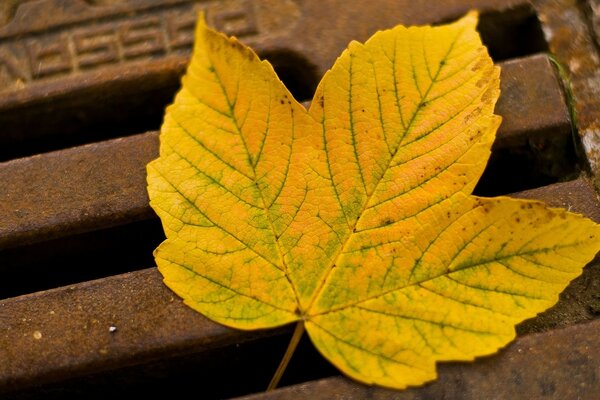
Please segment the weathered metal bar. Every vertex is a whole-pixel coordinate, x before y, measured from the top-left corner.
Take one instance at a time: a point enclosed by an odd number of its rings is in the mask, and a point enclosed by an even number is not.
[[[441,363],[438,367],[438,380],[420,388],[412,388],[401,392],[366,386],[342,377],[335,377],[282,388],[273,392],[242,397],[245,400],[283,400],[306,399],[323,400],[336,399],[353,400],[365,399],[388,400],[456,399],[467,400],[494,399],[596,399],[600,397],[600,381],[597,377],[600,366],[600,320],[543,333],[521,337],[497,355],[478,359],[473,363]]]
[[[527,57],[509,60],[501,63],[501,94],[496,108],[497,112],[504,117],[498,135],[500,140],[495,143],[495,149],[511,147],[533,146],[537,148],[547,150],[551,142],[558,142],[564,152],[564,139],[571,139],[570,133],[571,129],[569,113],[559,78],[555,72],[547,55],[541,54]],[[556,157],[556,153],[552,153],[552,157]]]
[[[346,2],[342,0],[137,0],[122,2],[107,0],[67,0],[17,1],[9,0],[0,10],[0,127],[0,160],[122,135],[158,129],[163,108],[173,96],[191,48],[194,23],[199,11],[204,11],[208,22],[216,28],[239,37],[273,62],[283,75],[301,80],[292,84],[309,97],[320,76],[326,71],[350,40],[366,40],[373,32],[401,23],[420,24],[444,21],[458,17],[473,7],[486,12],[504,11],[502,23],[494,24],[495,18],[482,18],[482,28],[492,25],[493,29],[482,29],[491,49],[502,57],[523,55],[532,50],[520,51],[518,46],[534,40],[516,40],[513,36],[529,23],[532,14],[526,0],[466,0],[446,2],[443,7],[431,7],[429,1],[399,1],[375,0]]]
[[[81,375],[143,364],[176,354],[200,354],[210,348],[222,347],[271,335],[280,335],[287,330],[246,333],[218,326],[184,306],[180,300],[162,284],[160,275],[154,268],[0,301],[0,393],[37,384],[59,381]],[[534,190],[520,195],[542,199],[553,205],[569,204],[572,211],[584,213],[598,220],[600,213],[600,206],[589,184],[584,179]],[[545,330],[557,324],[571,324],[592,318],[594,314],[584,315],[575,311],[567,319],[560,308],[553,318],[550,310],[548,324],[530,324],[527,329],[521,329],[521,333]],[[597,287],[600,283],[597,264],[586,270],[588,284]],[[580,298],[563,298],[559,304],[576,310]],[[500,365],[492,368],[507,368],[504,361],[508,355],[482,365]],[[211,363],[210,359],[200,357],[200,363]],[[580,342],[574,341],[571,345],[576,349]],[[278,360],[274,355],[273,369]],[[495,381],[490,377],[490,385]]]
[[[146,180],[145,165],[158,155],[158,141],[156,133],[148,133],[25,158],[0,163],[0,180],[3,184],[3,189],[0,193],[0,218],[4,222],[0,226],[0,249],[8,248],[109,227],[151,218],[154,214],[149,207],[146,192]]]

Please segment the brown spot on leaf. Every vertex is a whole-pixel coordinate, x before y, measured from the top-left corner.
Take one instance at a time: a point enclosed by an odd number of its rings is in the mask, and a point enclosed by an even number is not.
[[[486,58],[483,57],[479,59],[477,63],[475,63],[471,69],[473,71],[477,71],[483,68],[487,63],[488,62]]]
[[[463,121],[465,125],[469,125],[473,119],[477,118],[481,113],[482,109],[482,107],[477,107],[468,114],[466,116],[463,120]]]
[[[487,82],[488,81],[487,77],[483,76],[477,81],[475,85],[479,88],[483,88]],[[484,95],[485,97],[485,94]]]
[[[250,61],[254,60],[255,56],[253,52],[248,48],[243,45],[236,40],[230,40],[229,43],[231,47],[237,49],[244,56]]]

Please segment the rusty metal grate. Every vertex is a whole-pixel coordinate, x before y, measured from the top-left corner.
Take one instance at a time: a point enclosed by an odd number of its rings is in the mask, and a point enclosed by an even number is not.
[[[377,30],[401,24],[439,23],[452,20],[473,7],[482,10],[480,32],[493,57],[502,67],[502,94],[496,111],[504,117],[488,168],[475,192],[481,195],[516,194],[572,209],[600,221],[600,203],[593,183],[598,181],[594,136],[600,120],[600,72],[597,30],[600,6],[596,0],[474,0],[432,1],[254,0],[2,0],[0,8],[0,256],[0,396],[10,399],[123,397],[148,394],[171,396],[192,392],[201,398],[306,399],[416,398],[576,398],[600,398],[600,335],[600,265],[595,260],[567,290],[555,308],[519,326],[520,339],[499,355],[470,365],[443,364],[439,381],[420,390],[397,393],[364,387],[340,378],[307,341],[302,343],[278,392],[251,396],[265,387],[286,346],[291,329],[247,333],[218,326],[188,309],[162,283],[150,253],[163,238],[160,224],[149,207],[145,187],[145,164],[157,156],[157,134],[164,107],[175,93],[190,50],[196,11],[204,9],[211,25],[239,37],[269,59],[298,100],[309,100],[319,79],[351,39],[364,40]],[[552,52],[569,73],[575,98],[570,98],[548,52]]]

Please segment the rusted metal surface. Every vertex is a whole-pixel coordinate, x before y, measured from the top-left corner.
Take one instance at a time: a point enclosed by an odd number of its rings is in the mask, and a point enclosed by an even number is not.
[[[400,392],[365,386],[342,377],[336,377],[301,384],[280,389],[273,392],[244,397],[245,400],[291,400],[295,399],[332,400],[370,399],[375,400],[414,400],[437,399],[471,400],[490,399],[549,399],[559,400],[570,399],[591,400],[600,398],[600,335],[597,334],[600,329],[600,320],[589,323],[573,326],[564,329],[521,337],[497,355],[478,359],[473,363],[441,363],[438,368],[438,380],[421,388],[410,389]]]
[[[0,392],[41,383],[61,380],[75,376],[149,362],[159,358],[182,353],[200,353],[210,348],[222,347],[268,335],[281,335],[281,330],[246,333],[225,328],[212,323],[186,306],[162,284],[160,275],[154,268],[127,274],[0,301],[0,322],[3,328],[0,334]],[[584,180],[557,185],[523,194],[523,197],[542,199],[557,205],[567,200],[574,211],[584,212],[596,218],[600,215],[600,206],[597,201],[590,201],[590,187]],[[591,316],[574,313],[568,323],[586,321]],[[561,298],[564,308],[578,302],[575,298]],[[525,331],[529,332],[549,328],[533,324]],[[488,362],[502,368],[503,358]],[[599,284],[600,279],[596,278],[595,286]],[[592,267],[598,271],[598,264]]]
[[[535,7],[542,22],[546,38],[551,50],[563,66],[568,76],[574,93],[573,106],[577,115],[577,126],[581,143],[588,161],[595,176],[596,188],[600,187],[600,63],[598,43],[594,34],[590,17],[586,12],[585,2],[574,0],[539,0],[534,2]]]
[[[501,64],[502,71],[501,78],[501,96],[498,102],[497,111],[504,116],[500,130],[502,140],[495,145],[496,148],[524,146],[533,146],[540,147],[539,151],[545,150],[554,142],[564,150],[564,140],[571,137],[564,133],[570,133],[570,117],[559,79],[555,73],[554,69],[546,55],[536,55],[530,57],[511,60]],[[556,149],[551,154],[555,155]]]
[[[237,36],[274,62],[288,76],[304,76],[295,86],[309,86],[303,91],[309,98],[316,82],[351,40],[364,40],[377,30],[403,23],[418,24],[445,21],[459,16],[472,8],[488,11],[506,10],[528,3],[524,0],[447,0],[442,7],[431,7],[428,1],[398,1],[376,0],[347,2],[343,0],[132,0],[128,1],[96,0],[41,0],[3,3],[0,14],[0,124],[3,128],[0,138],[0,160],[49,149],[158,128],[163,108],[171,99],[190,52],[194,22],[198,11],[203,10],[210,24],[218,29]],[[520,32],[519,23],[527,19],[521,7],[504,30],[498,29],[507,24],[496,25],[492,39],[505,57],[515,44],[526,43],[511,36]],[[510,44],[505,52],[503,43]]]

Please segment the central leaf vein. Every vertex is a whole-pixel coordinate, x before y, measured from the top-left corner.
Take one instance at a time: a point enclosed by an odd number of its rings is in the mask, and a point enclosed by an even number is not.
[[[328,269],[325,275],[319,284],[306,310],[310,310],[316,300],[320,295],[328,280],[335,264],[340,255],[344,252],[345,248],[348,244],[353,232],[355,232],[358,223],[365,210],[366,205],[368,204],[372,196],[377,190],[386,172],[389,168],[402,144],[403,137],[404,139],[412,127],[417,115],[421,109],[422,103],[426,101],[423,97],[420,103],[416,108],[406,128],[403,133],[402,138],[392,157],[389,158],[386,168],[383,169],[384,172],[379,176],[370,195],[369,194],[363,203],[362,209],[352,226],[352,228],[346,237],[344,244],[340,248],[337,253],[332,259],[333,260]],[[445,61],[449,56],[463,31],[462,29],[452,41],[446,53],[442,58],[435,75],[424,95],[426,98],[435,83],[435,80],[446,65]],[[350,118],[352,118],[352,110],[350,106]],[[322,114],[325,115],[324,109]],[[334,188],[337,186],[333,184]],[[351,78],[350,83],[351,86]]]

